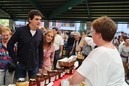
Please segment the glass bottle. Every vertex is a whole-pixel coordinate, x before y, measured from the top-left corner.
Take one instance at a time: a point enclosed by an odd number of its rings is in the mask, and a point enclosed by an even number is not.
[[[16,86],[28,86],[27,81],[26,82],[25,78],[19,78],[16,82]]]
[[[37,83],[35,78],[30,78],[29,82],[29,86],[37,86]]]
[[[41,74],[37,74],[37,79],[36,77],[37,82],[37,86],[44,86],[45,81],[43,75]]]
[[[45,85],[49,84],[50,82],[50,78],[48,74],[44,74],[43,76],[45,81]]]

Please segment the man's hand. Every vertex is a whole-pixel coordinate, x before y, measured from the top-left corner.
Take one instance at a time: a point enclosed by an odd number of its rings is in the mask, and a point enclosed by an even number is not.
[[[62,56],[62,52],[59,53],[59,58],[63,57]]]

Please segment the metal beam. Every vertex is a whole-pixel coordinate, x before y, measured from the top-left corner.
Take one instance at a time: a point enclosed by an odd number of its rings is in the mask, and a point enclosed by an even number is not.
[[[10,19],[14,19],[16,18],[12,15],[14,14],[12,14],[4,8],[3,9],[1,5],[0,8],[1,10],[9,15]]]
[[[71,8],[79,4],[80,4],[84,1],[86,0],[71,0],[69,1],[63,5],[54,10],[50,15],[49,18],[53,18],[62,13],[67,11],[68,10],[73,9]]]
[[[89,7],[88,0],[86,0],[86,2],[87,12],[90,20],[91,16]]]
[[[91,17],[91,19],[90,19],[87,17],[78,17],[74,18],[73,16],[73,18],[69,17],[58,17],[60,18],[51,19],[54,20],[59,20],[63,21],[67,20],[68,22],[68,20],[73,21],[82,21],[87,22],[88,21],[92,21],[97,18],[99,17]],[[129,22],[129,18],[127,17],[121,17],[123,18],[117,17],[110,17],[115,21],[120,21],[118,22],[122,21],[120,22],[127,22],[125,21]]]
[[[37,3],[35,0],[28,0],[34,7],[42,13],[45,19],[46,19],[45,11],[44,13],[41,8]]]
[[[11,13],[8,11],[6,10],[8,9],[3,8],[3,2],[4,1],[0,2],[0,8],[1,10],[9,15],[9,18],[7,19],[11,18],[9,19],[15,20],[17,18],[13,16],[13,13]]]
[[[90,3],[90,4],[94,5],[92,4],[104,4],[102,5],[107,4],[113,5],[116,4],[123,4],[121,5],[126,4],[124,5],[128,4],[129,4],[129,1],[121,1],[123,0],[119,1],[113,1],[115,2],[111,1],[113,2],[109,1],[105,1],[103,0],[99,2],[96,1],[95,3],[95,1]]]

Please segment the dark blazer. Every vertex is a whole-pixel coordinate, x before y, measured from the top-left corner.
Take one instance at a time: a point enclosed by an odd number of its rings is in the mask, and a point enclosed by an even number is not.
[[[35,34],[33,37],[31,34],[29,25],[28,25],[26,26],[25,26],[18,28],[11,38],[10,39],[7,45],[7,49],[8,49],[10,55],[14,61],[15,62],[19,62],[25,69],[29,69],[30,70],[37,67],[41,68],[41,67],[43,63],[43,34],[41,30],[39,29],[37,29]],[[14,44],[17,43],[17,53],[14,52]]]

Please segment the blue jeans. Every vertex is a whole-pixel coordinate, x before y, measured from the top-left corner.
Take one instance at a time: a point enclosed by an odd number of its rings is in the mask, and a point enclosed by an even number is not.
[[[69,58],[71,56],[70,53],[72,49],[73,46],[69,46],[69,44],[66,48],[66,52],[67,52],[66,54]]]
[[[16,78],[16,79],[21,78],[25,78],[28,71],[28,74],[29,78],[33,78],[37,76],[36,75],[38,71],[38,67],[31,70],[26,70],[19,62],[16,66],[16,72],[15,70]]]
[[[58,51],[55,51],[54,60],[53,66],[55,70],[56,68],[57,61],[59,60],[59,58],[60,50],[56,50]]]

